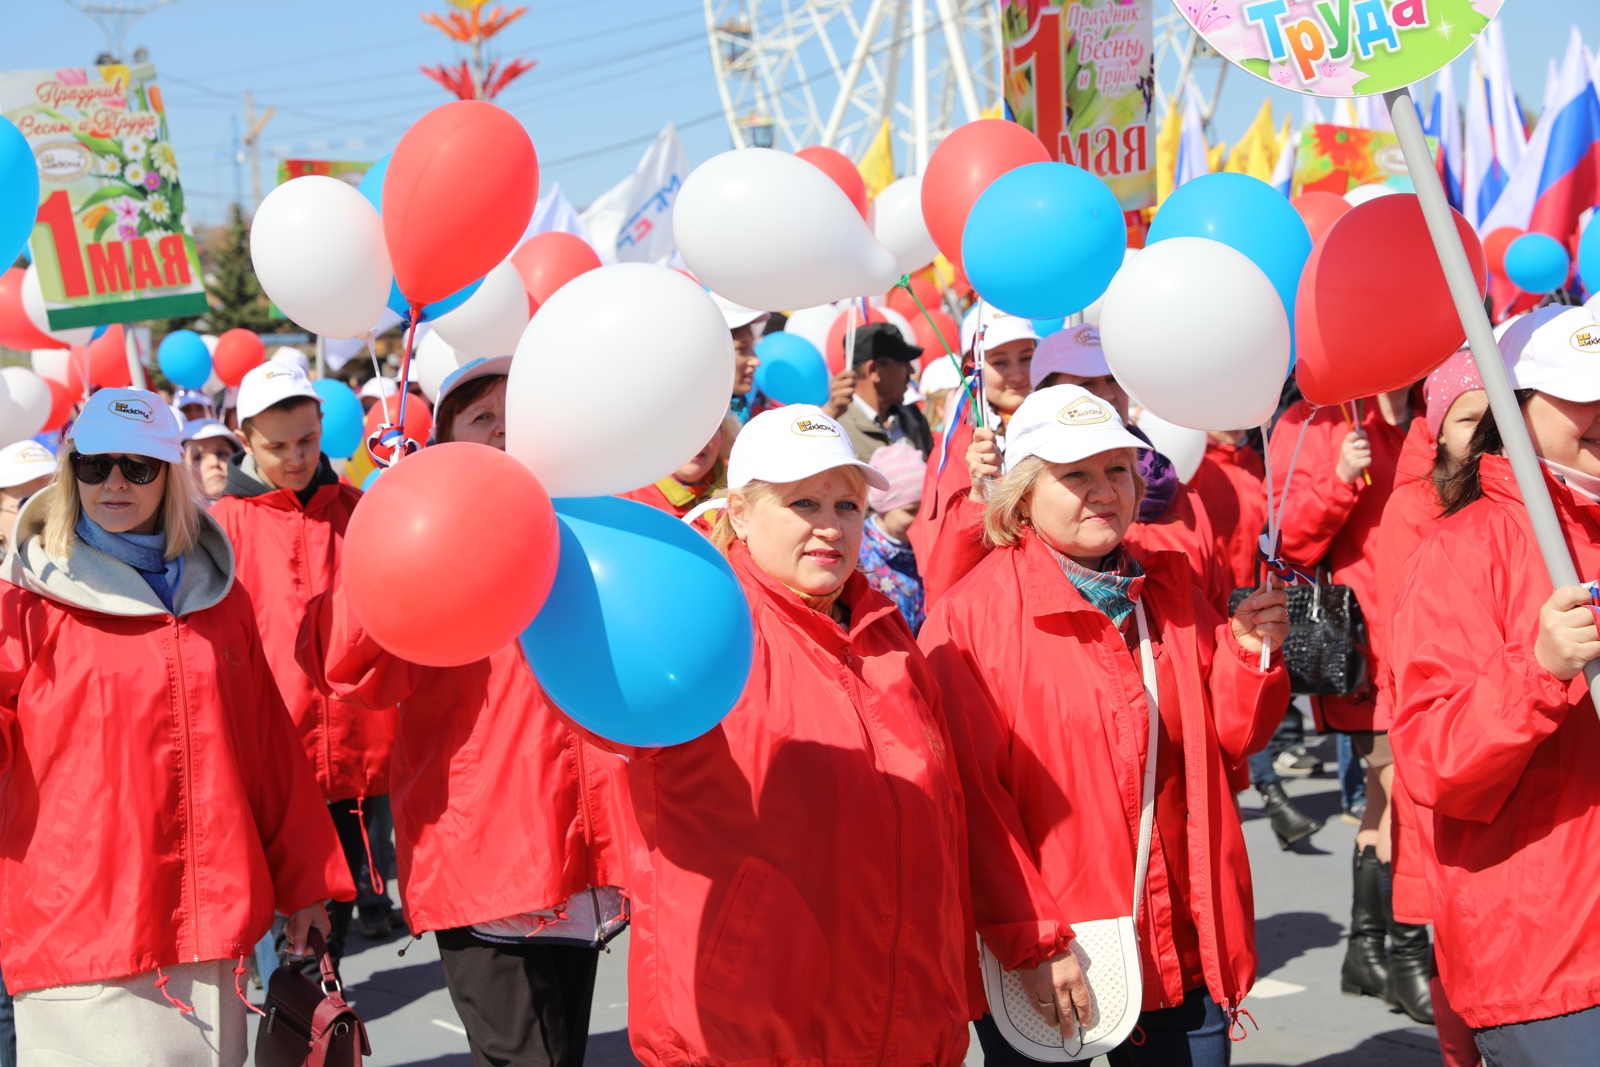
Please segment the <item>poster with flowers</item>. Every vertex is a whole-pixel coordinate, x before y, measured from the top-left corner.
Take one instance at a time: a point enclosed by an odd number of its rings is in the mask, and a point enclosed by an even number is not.
[[[277,168],[277,184],[281,184],[298,177],[313,175],[334,177],[354,187],[359,187],[361,181],[373,164],[368,162],[292,159],[280,159]]]
[[[38,216],[30,243],[52,330],[204,313],[208,308],[194,242],[188,233],[184,194],[154,66],[146,64],[0,73],[0,110],[28,139],[39,167],[41,188]]]
[[[1305,192],[1322,191],[1342,196],[1351,189],[1368,184],[1387,184],[1401,191],[1411,191],[1413,187],[1397,137],[1393,132],[1324,124],[1313,124],[1305,127],[1295,159],[1296,165],[1291,184],[1291,196],[1298,196]],[[1436,154],[1437,140],[1428,136],[1429,149]]]
[[[1106,182],[1127,212],[1155,205],[1155,153],[1148,127],[1153,85],[1152,0],[1001,0],[1000,15],[1004,49],[1004,94],[1011,117],[1040,137],[1054,158],[1087,169]]]

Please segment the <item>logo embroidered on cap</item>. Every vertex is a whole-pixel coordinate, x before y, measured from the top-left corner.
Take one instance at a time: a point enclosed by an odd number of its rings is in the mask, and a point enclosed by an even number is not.
[[[268,367],[262,375],[263,380],[272,380],[276,378],[287,377],[294,377],[294,369],[285,367]]]
[[[839,432],[830,422],[813,417],[801,416],[793,421],[791,425],[791,432],[799,436],[839,438]]]
[[[1095,398],[1083,397],[1064,408],[1058,413],[1058,421],[1067,426],[1088,425],[1103,423],[1111,420],[1112,415],[1109,409]]]
[[[1077,330],[1073,336],[1074,343],[1080,346],[1091,347],[1102,347],[1098,330],[1095,326],[1083,326]]]
[[[1569,342],[1574,350],[1581,352],[1600,352],[1600,329],[1593,326],[1586,326],[1579,329],[1572,334]]]
[[[149,424],[153,423],[153,414],[149,404],[143,401],[134,399],[120,399],[111,401],[108,409],[111,413],[124,418]]]
[[[53,465],[55,461],[48,451],[39,444],[31,442],[17,451],[12,458],[14,462],[26,464],[41,463]]]

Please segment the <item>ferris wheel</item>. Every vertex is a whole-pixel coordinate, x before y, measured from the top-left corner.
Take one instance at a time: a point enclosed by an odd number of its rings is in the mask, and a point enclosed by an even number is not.
[[[703,0],[712,64],[734,146],[779,147],[790,151],[816,144],[842,149],[858,159],[886,121],[888,125],[902,173],[921,173],[932,150],[955,126],[998,112],[1001,95],[1001,38],[997,3],[989,0]]]

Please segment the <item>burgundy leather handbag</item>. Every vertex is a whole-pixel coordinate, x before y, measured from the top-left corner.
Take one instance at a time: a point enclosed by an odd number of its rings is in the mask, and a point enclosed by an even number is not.
[[[333,961],[320,931],[312,927],[308,939],[320,967],[320,983],[292,969],[280,968],[271,975],[265,1006],[265,1015],[259,1026],[254,1061],[257,1067],[360,1067],[363,1057],[372,1054],[362,1019],[344,1000]]]

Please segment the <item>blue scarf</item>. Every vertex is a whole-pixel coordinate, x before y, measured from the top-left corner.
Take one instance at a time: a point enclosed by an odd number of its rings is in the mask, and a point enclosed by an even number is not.
[[[1092,605],[1108,617],[1120,631],[1125,625],[1142,591],[1143,572],[1136,560],[1124,548],[1120,547],[1103,561],[1103,570],[1092,570],[1051,549],[1064,574],[1078,592]]]
[[[166,538],[164,533],[147,534],[111,533],[82,513],[74,531],[83,542],[135,569],[170,613],[175,612],[174,595],[182,576],[182,557],[169,561],[164,558]]]

